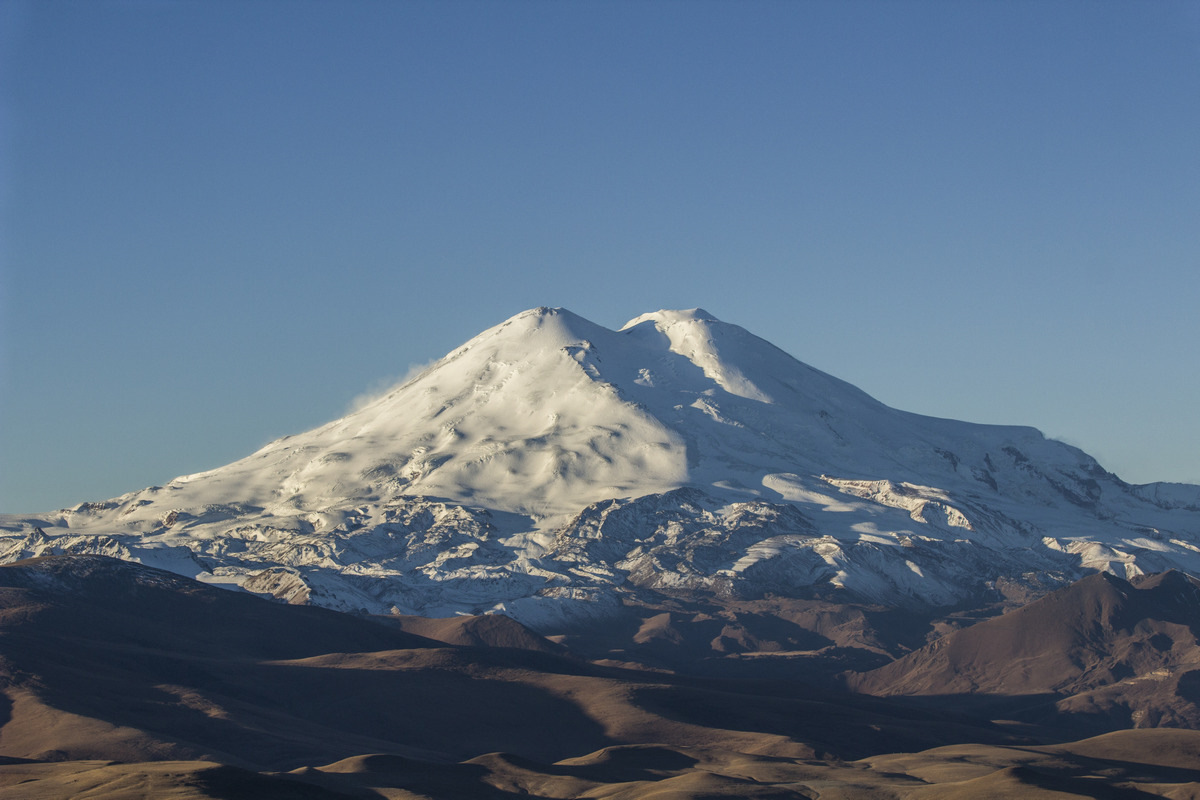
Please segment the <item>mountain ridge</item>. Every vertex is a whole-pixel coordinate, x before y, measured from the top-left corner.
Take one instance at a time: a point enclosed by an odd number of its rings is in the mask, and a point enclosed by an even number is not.
[[[605,614],[640,593],[688,591],[720,596],[843,594],[891,605],[951,605],[985,593],[1042,592],[1099,569],[1126,577],[1173,568],[1200,575],[1200,486],[1170,484],[1128,485],[1078,448],[1048,439],[1034,428],[975,424],[894,410],[847,383],[804,364],[763,339],[698,309],[650,312],[612,331],[564,309],[528,310],[480,333],[420,373],[334,422],[273,442],[237,462],[105,501],[45,514],[0,517],[0,562],[55,552],[99,553],[141,561],[217,584],[345,610],[440,616],[504,611],[537,629]]]
[[[1173,570],[1127,581],[1104,572],[1091,575],[1008,613],[950,633],[889,664],[850,678],[850,685],[858,691],[883,696],[933,696],[1044,697],[1040,704],[1024,700],[1026,717],[1064,712],[1095,718],[1108,727],[1200,727],[1200,646],[1200,580]]]

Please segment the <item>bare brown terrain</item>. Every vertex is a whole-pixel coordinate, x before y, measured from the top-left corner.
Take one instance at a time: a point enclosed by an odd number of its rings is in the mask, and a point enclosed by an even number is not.
[[[781,598],[719,607],[675,598],[629,611],[591,635],[569,630],[551,642],[505,618],[372,620],[213,588],[158,570],[95,556],[57,556],[0,566],[0,798],[460,798],[819,797],[823,798],[1092,797],[1200,797],[1200,732],[1188,729],[1194,635],[1194,581],[1170,574],[1135,585],[1094,577],[1012,614],[951,633],[927,649],[919,649],[930,626],[883,610]],[[992,713],[1031,695],[1047,695],[1034,719]],[[1175,701],[1134,691],[1162,669]],[[857,666],[853,684],[880,697],[844,690],[837,675]],[[1080,739],[1076,731],[1102,728],[1108,733]],[[975,657],[947,660],[943,653],[974,652]],[[984,625],[1017,637],[1006,644]],[[1054,636],[1076,636],[1072,650]]]
[[[1064,722],[1081,731],[1160,726],[1200,728],[1200,582],[1181,573],[1172,571],[1128,582],[1105,573],[1093,575],[1009,613],[951,633],[894,662],[850,679],[853,688],[877,695],[945,699],[958,695],[989,703],[993,712],[1029,722],[1062,726]]]

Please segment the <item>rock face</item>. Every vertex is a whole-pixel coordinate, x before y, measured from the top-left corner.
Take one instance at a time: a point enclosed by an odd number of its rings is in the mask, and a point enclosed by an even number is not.
[[[1173,568],[1200,576],[1200,486],[1169,484],[1130,486],[1074,447],[1047,439],[1032,428],[978,425],[897,411],[703,310],[655,312],[611,331],[559,308],[526,311],[470,340],[416,377],[324,427],[277,441],[233,464],[105,501],[35,516],[0,517],[0,561],[54,553],[95,553],[135,560],[209,582],[337,609],[433,616],[502,611],[543,630],[574,618],[602,615],[636,593],[700,592],[715,597],[839,595],[895,605],[946,605],[998,590],[1038,593],[1099,570],[1127,578]]]

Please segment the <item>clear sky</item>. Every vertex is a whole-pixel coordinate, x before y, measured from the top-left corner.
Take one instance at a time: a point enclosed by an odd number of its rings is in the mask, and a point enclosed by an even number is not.
[[[610,328],[653,309],[701,306],[900,409],[979,422],[1031,425],[1083,448],[1129,482],[1200,480],[1200,4],[1193,2],[800,2],[472,2],[0,0],[0,513],[41,511],[116,495],[239,459],[274,438],[337,418],[358,398],[529,306],[563,306]]]

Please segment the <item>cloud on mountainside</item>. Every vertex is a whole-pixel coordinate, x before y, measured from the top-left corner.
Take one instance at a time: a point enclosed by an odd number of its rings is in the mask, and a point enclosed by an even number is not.
[[[366,391],[354,397],[347,406],[346,414],[357,412],[379,399],[380,399],[395,389],[416,378],[437,363],[438,359],[434,359],[427,362],[410,364],[405,372],[400,377],[385,377],[374,381]]]

